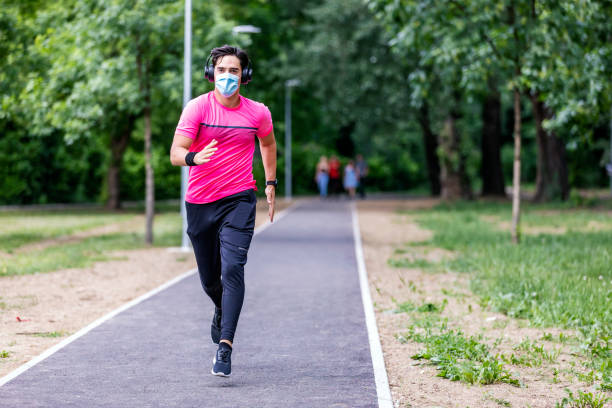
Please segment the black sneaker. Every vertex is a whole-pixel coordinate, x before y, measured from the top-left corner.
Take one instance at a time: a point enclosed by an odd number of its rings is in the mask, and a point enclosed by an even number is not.
[[[220,339],[221,335],[221,320],[222,316],[221,309],[216,307],[215,306],[215,311],[212,322],[211,327],[211,337],[214,344],[219,344]]]
[[[231,357],[232,349],[227,343],[223,342],[219,344],[219,347],[213,360],[213,367],[211,371],[213,375],[225,377],[229,377],[231,373]]]

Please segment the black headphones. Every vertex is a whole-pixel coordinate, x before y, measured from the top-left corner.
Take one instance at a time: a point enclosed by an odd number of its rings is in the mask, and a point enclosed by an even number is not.
[[[244,85],[251,81],[253,72],[252,65],[249,57],[248,61],[247,66],[242,68],[241,82],[240,83]],[[207,59],[205,66],[204,73],[205,78],[207,78],[210,82],[214,82],[214,67],[211,60],[212,52]]]

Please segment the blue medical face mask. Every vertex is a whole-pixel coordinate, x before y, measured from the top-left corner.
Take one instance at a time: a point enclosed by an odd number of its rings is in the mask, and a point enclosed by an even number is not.
[[[215,74],[215,86],[223,96],[230,97],[237,91],[239,83],[239,77],[230,73],[224,73],[222,74]]]

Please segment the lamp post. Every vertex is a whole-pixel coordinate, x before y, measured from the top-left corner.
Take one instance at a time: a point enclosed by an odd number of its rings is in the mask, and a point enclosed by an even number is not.
[[[184,78],[183,101],[183,110],[191,98],[191,13],[191,0],[185,0],[184,40]],[[181,250],[186,251],[190,250],[189,240],[187,234],[187,222],[185,200],[189,170],[187,166],[181,166],[181,201],[182,233],[182,237]]]
[[[300,85],[300,80],[296,79],[290,79],[285,82],[286,95],[285,96],[285,200],[290,201],[292,197],[292,157],[291,153],[292,147],[292,137],[291,130],[292,132],[291,117],[291,88]]]
[[[260,33],[261,29],[258,27],[250,25],[240,25],[232,28],[232,33],[236,34],[237,33]]]

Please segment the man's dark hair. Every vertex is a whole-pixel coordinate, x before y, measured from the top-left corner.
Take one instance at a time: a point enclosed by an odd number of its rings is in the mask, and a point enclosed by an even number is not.
[[[223,45],[223,46],[212,49],[211,54],[213,68],[216,67],[217,61],[221,58],[225,56],[231,55],[236,56],[240,60],[241,68],[243,69],[248,66],[249,60],[247,53],[243,50],[239,48],[228,45]]]

